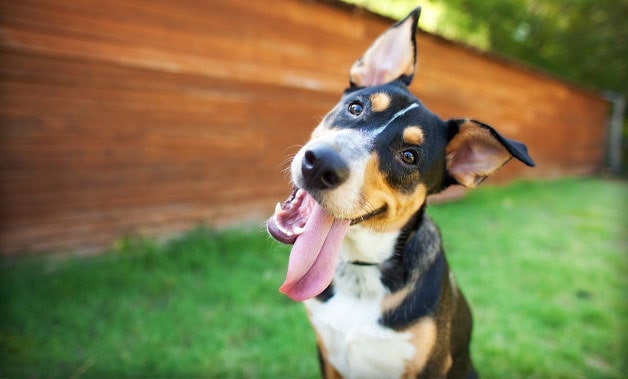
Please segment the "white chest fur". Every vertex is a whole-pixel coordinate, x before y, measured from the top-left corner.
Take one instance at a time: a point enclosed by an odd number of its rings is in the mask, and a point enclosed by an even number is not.
[[[312,323],[323,343],[331,364],[346,378],[390,378],[401,377],[406,368],[406,364],[415,354],[415,349],[410,342],[412,336],[406,332],[401,333],[381,326],[378,321],[381,316],[381,301],[388,292],[381,283],[379,270],[375,267],[349,264],[345,261],[358,260],[368,262],[380,262],[388,258],[393,251],[396,235],[368,233],[364,236],[360,229],[353,229],[344,242],[339,265],[334,278],[334,296],[324,303],[314,299],[304,302],[309,312]]]

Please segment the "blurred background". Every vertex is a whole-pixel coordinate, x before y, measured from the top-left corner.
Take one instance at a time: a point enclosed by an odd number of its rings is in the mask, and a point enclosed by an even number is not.
[[[0,148],[0,243],[4,256],[30,252],[97,251],[126,235],[161,236],[183,232],[201,222],[221,226],[261,220],[271,212],[273,204],[287,195],[289,181],[281,172],[287,159],[339,97],[348,82],[348,69],[375,37],[392,23],[391,19],[335,1],[275,1],[254,4],[248,1],[130,2],[48,1],[6,2],[2,4],[1,54],[2,144]],[[608,150],[613,101],[627,93],[625,3],[597,1],[442,1],[425,2],[421,25],[430,25],[434,33],[420,32],[418,71],[412,90],[441,118],[472,117],[490,124],[509,137],[526,142],[538,165],[533,171],[514,163],[492,181],[503,182],[519,177],[541,179],[598,173],[610,165]],[[411,1],[363,2],[398,18],[418,4]]]
[[[486,226],[478,220],[479,234],[488,227],[512,235],[493,249],[520,248],[516,240],[536,241],[522,265],[528,279],[565,262],[577,263],[562,281],[537,281],[543,287],[558,291],[528,299],[527,305],[507,303],[527,288],[521,283],[504,292],[505,305],[486,297],[478,276],[495,262],[451,256],[473,288],[469,297],[492,311],[479,311],[483,324],[501,312],[531,312],[527,318],[500,321],[480,333],[487,342],[479,348],[494,377],[618,377],[625,371],[626,265],[626,153],[625,97],[628,93],[628,2],[605,0],[492,0],[368,1],[295,0],[259,1],[38,0],[0,1],[0,253],[2,257],[2,377],[91,376],[317,377],[311,332],[299,307],[276,294],[287,259],[284,249],[265,238],[263,222],[291,190],[285,167],[323,115],[337,102],[348,82],[348,68],[380,33],[419,4],[423,7],[418,37],[418,69],[411,90],[441,118],[471,117],[492,125],[509,138],[525,142],[538,167],[530,169],[514,161],[488,180],[470,212],[480,212],[494,196],[498,214],[512,214],[514,218]],[[549,353],[521,359],[521,350],[535,350],[538,340],[525,338],[542,327],[545,311],[550,335],[558,322],[570,326],[561,343],[546,342]],[[568,349],[575,332],[593,323],[603,331],[593,348],[598,354]],[[523,341],[496,365],[489,356],[508,350],[510,338],[494,331],[525,319],[533,323],[517,329]],[[466,214],[450,214],[450,203],[434,209],[444,230]],[[590,272],[588,265],[602,268],[585,284],[565,284]],[[582,319],[570,325],[569,306],[580,301]],[[537,227],[528,238],[516,228],[529,223]],[[536,307],[548,298],[558,307],[551,312]],[[600,284],[608,286],[607,297],[596,299]],[[540,213],[517,215],[523,205]],[[292,355],[296,337],[304,352]],[[502,270],[506,287],[514,271]],[[463,195],[455,191],[443,196],[451,201]],[[555,251],[575,253],[556,259]],[[565,198],[572,202],[548,209]],[[572,297],[561,298],[566,285]],[[500,376],[514,366],[516,374]],[[534,367],[543,359],[548,369]],[[600,264],[589,264],[593,254]],[[493,212],[479,218],[496,218]]]

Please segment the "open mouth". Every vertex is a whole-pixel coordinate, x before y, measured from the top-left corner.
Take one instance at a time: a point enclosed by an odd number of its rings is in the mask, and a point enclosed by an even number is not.
[[[267,228],[272,237],[283,243],[289,244],[293,244],[299,235],[303,233],[305,225],[312,211],[315,202],[313,198],[304,191],[295,187],[287,200],[281,204],[277,203],[274,214],[267,222]]]
[[[287,244],[293,244],[299,235],[303,233],[305,226],[314,207],[318,204],[305,190],[295,187],[286,201],[276,204],[274,215],[268,221],[267,226],[268,230],[272,237],[281,242]],[[368,213],[349,220],[351,225],[355,225],[382,214],[386,211],[386,205],[379,208]]]
[[[386,212],[386,206],[384,206],[366,214],[349,220],[335,218],[324,211],[320,205],[304,189],[294,188],[291,194],[285,202],[276,206],[275,212],[267,223],[267,228],[272,237],[281,242],[293,245],[290,255],[286,280],[279,290],[296,301],[302,301],[316,296],[325,290],[331,282],[338,260],[342,240],[350,225],[354,225]]]

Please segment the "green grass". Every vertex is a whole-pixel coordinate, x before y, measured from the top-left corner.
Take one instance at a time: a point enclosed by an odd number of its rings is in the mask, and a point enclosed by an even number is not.
[[[488,188],[471,193],[464,202],[432,208],[432,216],[441,225],[446,250],[460,284],[471,302],[476,320],[474,335],[473,354],[478,367],[490,378],[623,378],[627,369],[628,303],[628,250],[627,215],[628,186],[624,183],[616,183],[597,180],[567,180],[548,183],[519,183],[506,189]]]
[[[276,290],[284,278],[288,249],[271,241],[261,230],[215,232],[200,227],[165,245],[145,240],[123,240],[109,254],[90,258],[5,260],[0,266],[0,377],[15,378],[146,377],[263,378],[318,378],[314,338],[301,305],[288,300]],[[597,179],[518,183],[505,188],[481,188],[469,194],[464,201],[430,207],[430,213],[441,227],[451,265],[473,309],[475,321],[473,352],[476,364],[483,378],[623,378],[628,367],[627,335],[628,327],[628,239],[625,219],[628,184]]]

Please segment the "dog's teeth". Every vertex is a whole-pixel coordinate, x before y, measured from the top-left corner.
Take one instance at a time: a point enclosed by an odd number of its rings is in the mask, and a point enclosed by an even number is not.
[[[297,227],[299,228],[295,228],[293,232],[295,232],[292,234],[297,235],[301,235],[304,231],[305,228],[303,227]]]
[[[287,229],[280,225],[278,225],[278,227],[282,233],[283,233],[288,236],[293,236],[293,232]]]
[[[275,213],[280,213],[278,212],[282,211],[282,207],[280,203],[278,202],[276,205],[275,209]]]

